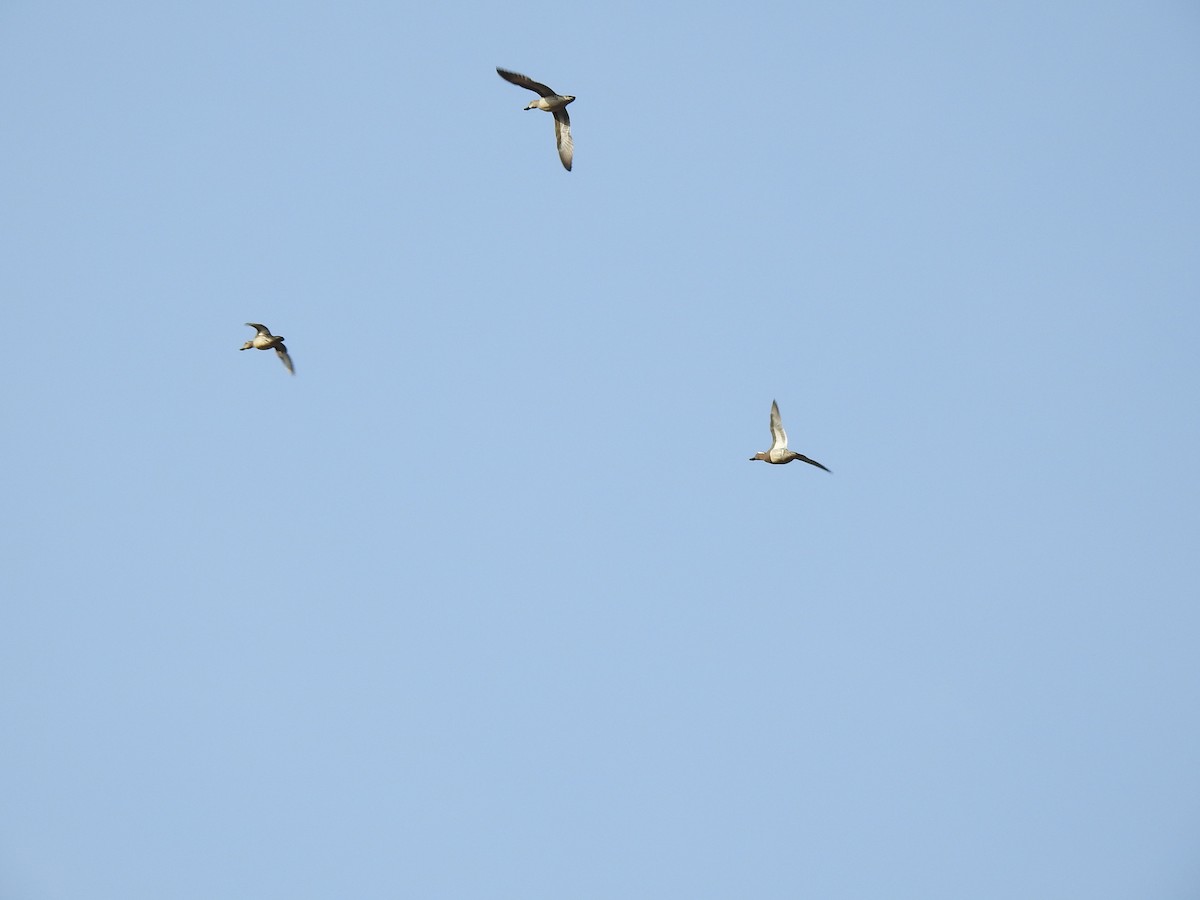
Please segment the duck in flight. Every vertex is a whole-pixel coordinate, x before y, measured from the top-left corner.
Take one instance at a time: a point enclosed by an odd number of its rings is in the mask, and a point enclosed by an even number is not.
[[[293,363],[284,344],[283,336],[272,335],[267,326],[257,323],[244,323],[248,326],[256,329],[257,333],[255,337],[245,343],[239,350],[256,349],[263,350],[274,349],[283,364],[291,374],[295,374]]]
[[[772,435],[772,444],[769,450],[760,452],[751,457],[751,461],[760,460],[773,464],[781,465],[789,463],[794,460],[800,460],[826,471],[831,471],[820,463],[801,454],[788,449],[787,445],[788,441],[787,435],[782,423],[777,403],[773,400],[770,416],[770,427]]]
[[[570,128],[570,121],[566,106],[577,98],[570,95],[560,95],[547,86],[537,82],[522,74],[497,67],[496,72],[504,79],[513,84],[536,92],[540,96],[528,104],[525,109],[539,109],[550,112],[554,115],[556,140],[560,158],[565,168],[570,171],[572,167],[573,153],[573,143]]]

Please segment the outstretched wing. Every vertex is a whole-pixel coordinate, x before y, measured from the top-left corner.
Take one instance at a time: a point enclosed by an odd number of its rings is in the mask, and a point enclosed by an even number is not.
[[[796,454],[795,459],[805,462],[821,469],[827,472],[832,472],[828,468],[820,463],[801,454]]]
[[[773,451],[787,448],[788,438],[782,423],[780,413],[776,402],[774,400],[771,407],[770,422],[770,427],[772,435],[772,445],[770,449]]]
[[[272,336],[270,331],[266,326],[258,323],[248,323],[246,325],[256,329],[258,333],[262,334],[269,337]]]
[[[500,77],[515,85],[529,89],[534,91],[543,97],[550,97],[557,96],[556,92],[547,86],[531,79],[528,76],[498,67],[497,66],[496,70]]]
[[[291,359],[286,347],[282,344],[277,344],[275,348],[277,355],[290,373],[294,375],[295,373],[294,367]]]
[[[572,168],[573,152],[573,142],[571,134],[569,117],[565,107],[554,111],[556,139],[559,155],[564,166],[569,172]]]

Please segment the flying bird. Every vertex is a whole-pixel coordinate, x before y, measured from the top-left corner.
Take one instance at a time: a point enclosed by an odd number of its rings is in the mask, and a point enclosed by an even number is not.
[[[267,326],[256,323],[244,323],[248,326],[256,329],[257,333],[255,337],[245,343],[239,350],[256,349],[263,350],[274,349],[278,357],[289,372],[294,375],[295,371],[292,361],[284,344],[284,336],[272,335]]]
[[[497,67],[496,72],[504,79],[513,84],[536,92],[540,97],[530,102],[524,109],[539,109],[550,112],[554,115],[556,140],[560,158],[565,168],[570,171],[572,167],[573,151],[573,143],[570,128],[570,120],[565,107],[576,99],[573,95],[560,95],[547,86],[537,82],[522,74]]]
[[[770,416],[770,427],[772,435],[772,444],[769,450],[757,453],[751,457],[751,461],[760,460],[773,464],[783,465],[795,460],[800,460],[829,472],[830,470],[820,463],[803,455],[788,449],[787,445],[788,441],[787,435],[782,423],[777,403],[773,400]]]

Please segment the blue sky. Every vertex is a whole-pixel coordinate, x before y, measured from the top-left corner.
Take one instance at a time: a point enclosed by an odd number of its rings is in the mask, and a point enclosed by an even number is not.
[[[0,896],[26,898],[1051,898],[1195,897],[1200,885],[1198,330],[1200,323],[1200,10],[1192,3],[459,4],[263,3],[7,3],[0,11],[0,199],[6,212],[0,276],[4,440],[0,644]],[[499,64],[574,95],[575,171],[558,164],[551,119],[493,71]],[[834,471],[747,462],[767,445],[770,401],[778,399],[793,445]],[[296,378],[269,353],[238,353],[252,320],[287,336]]]

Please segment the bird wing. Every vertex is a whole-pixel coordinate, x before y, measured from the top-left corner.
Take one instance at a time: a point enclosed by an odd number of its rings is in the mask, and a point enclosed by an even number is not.
[[[277,355],[290,373],[294,375],[295,373],[294,367],[291,359],[286,347],[282,344],[277,344],[275,348]]]
[[[552,97],[557,96],[556,92],[547,86],[531,79],[528,76],[498,67],[497,66],[496,70],[500,77],[511,83],[534,91],[543,97]]]
[[[569,117],[564,107],[554,111],[556,139],[559,155],[564,166],[569,172],[572,168],[573,152],[573,142],[571,134]]]
[[[820,463],[801,454],[796,454],[795,459],[805,462],[828,472],[832,471]]]
[[[786,449],[788,441],[787,435],[782,423],[780,413],[776,402],[773,400],[770,417],[770,427],[772,435],[772,445],[771,450]]]
[[[266,326],[258,323],[248,323],[244,323],[248,326],[255,328],[259,334],[262,334],[269,337],[272,336],[270,331]]]

